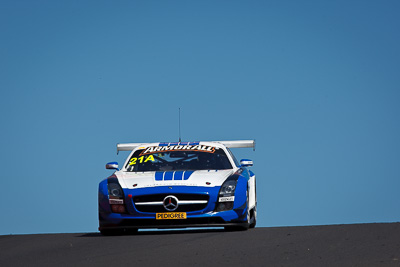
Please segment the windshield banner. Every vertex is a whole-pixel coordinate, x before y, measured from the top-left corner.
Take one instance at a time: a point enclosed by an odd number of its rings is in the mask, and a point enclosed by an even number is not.
[[[148,147],[139,155],[143,155],[165,151],[198,151],[203,152],[214,153],[216,148],[212,146],[198,145],[177,145],[173,146],[158,146]]]

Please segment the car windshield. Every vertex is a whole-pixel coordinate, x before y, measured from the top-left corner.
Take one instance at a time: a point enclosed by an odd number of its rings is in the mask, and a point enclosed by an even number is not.
[[[232,169],[232,166],[228,158],[223,149],[216,149],[211,152],[201,151],[168,151],[144,153],[144,149],[135,151],[129,160],[125,167],[126,171],[131,172],[163,171],[174,171],[197,170],[215,170]]]

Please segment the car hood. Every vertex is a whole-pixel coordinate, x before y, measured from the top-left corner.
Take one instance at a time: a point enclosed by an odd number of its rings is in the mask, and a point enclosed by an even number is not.
[[[231,175],[233,174],[235,170],[232,169],[228,170],[209,170],[187,171],[178,171],[156,172],[146,172],[140,173],[117,171],[114,175],[118,178],[119,182],[123,188],[132,189],[149,187],[170,186],[195,186],[210,187],[221,186],[224,181]]]

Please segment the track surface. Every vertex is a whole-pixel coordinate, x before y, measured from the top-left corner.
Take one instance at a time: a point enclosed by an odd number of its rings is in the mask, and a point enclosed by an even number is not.
[[[386,223],[382,224],[365,224],[295,227],[256,228],[248,231],[240,232],[225,232],[221,230],[204,230],[162,231],[140,232],[136,235],[126,236],[102,236],[98,233],[18,235],[12,235],[0,236],[0,266],[108,266],[112,265],[159,266],[400,266],[400,223]]]

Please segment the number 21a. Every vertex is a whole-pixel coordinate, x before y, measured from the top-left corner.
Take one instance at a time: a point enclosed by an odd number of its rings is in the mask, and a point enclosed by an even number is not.
[[[135,165],[137,162],[138,160],[140,164],[141,163],[146,162],[150,160],[150,161],[154,161],[154,159],[153,155],[149,155],[145,160],[144,157],[145,156],[142,156],[138,158],[134,157],[135,158],[131,158],[129,165]]]

